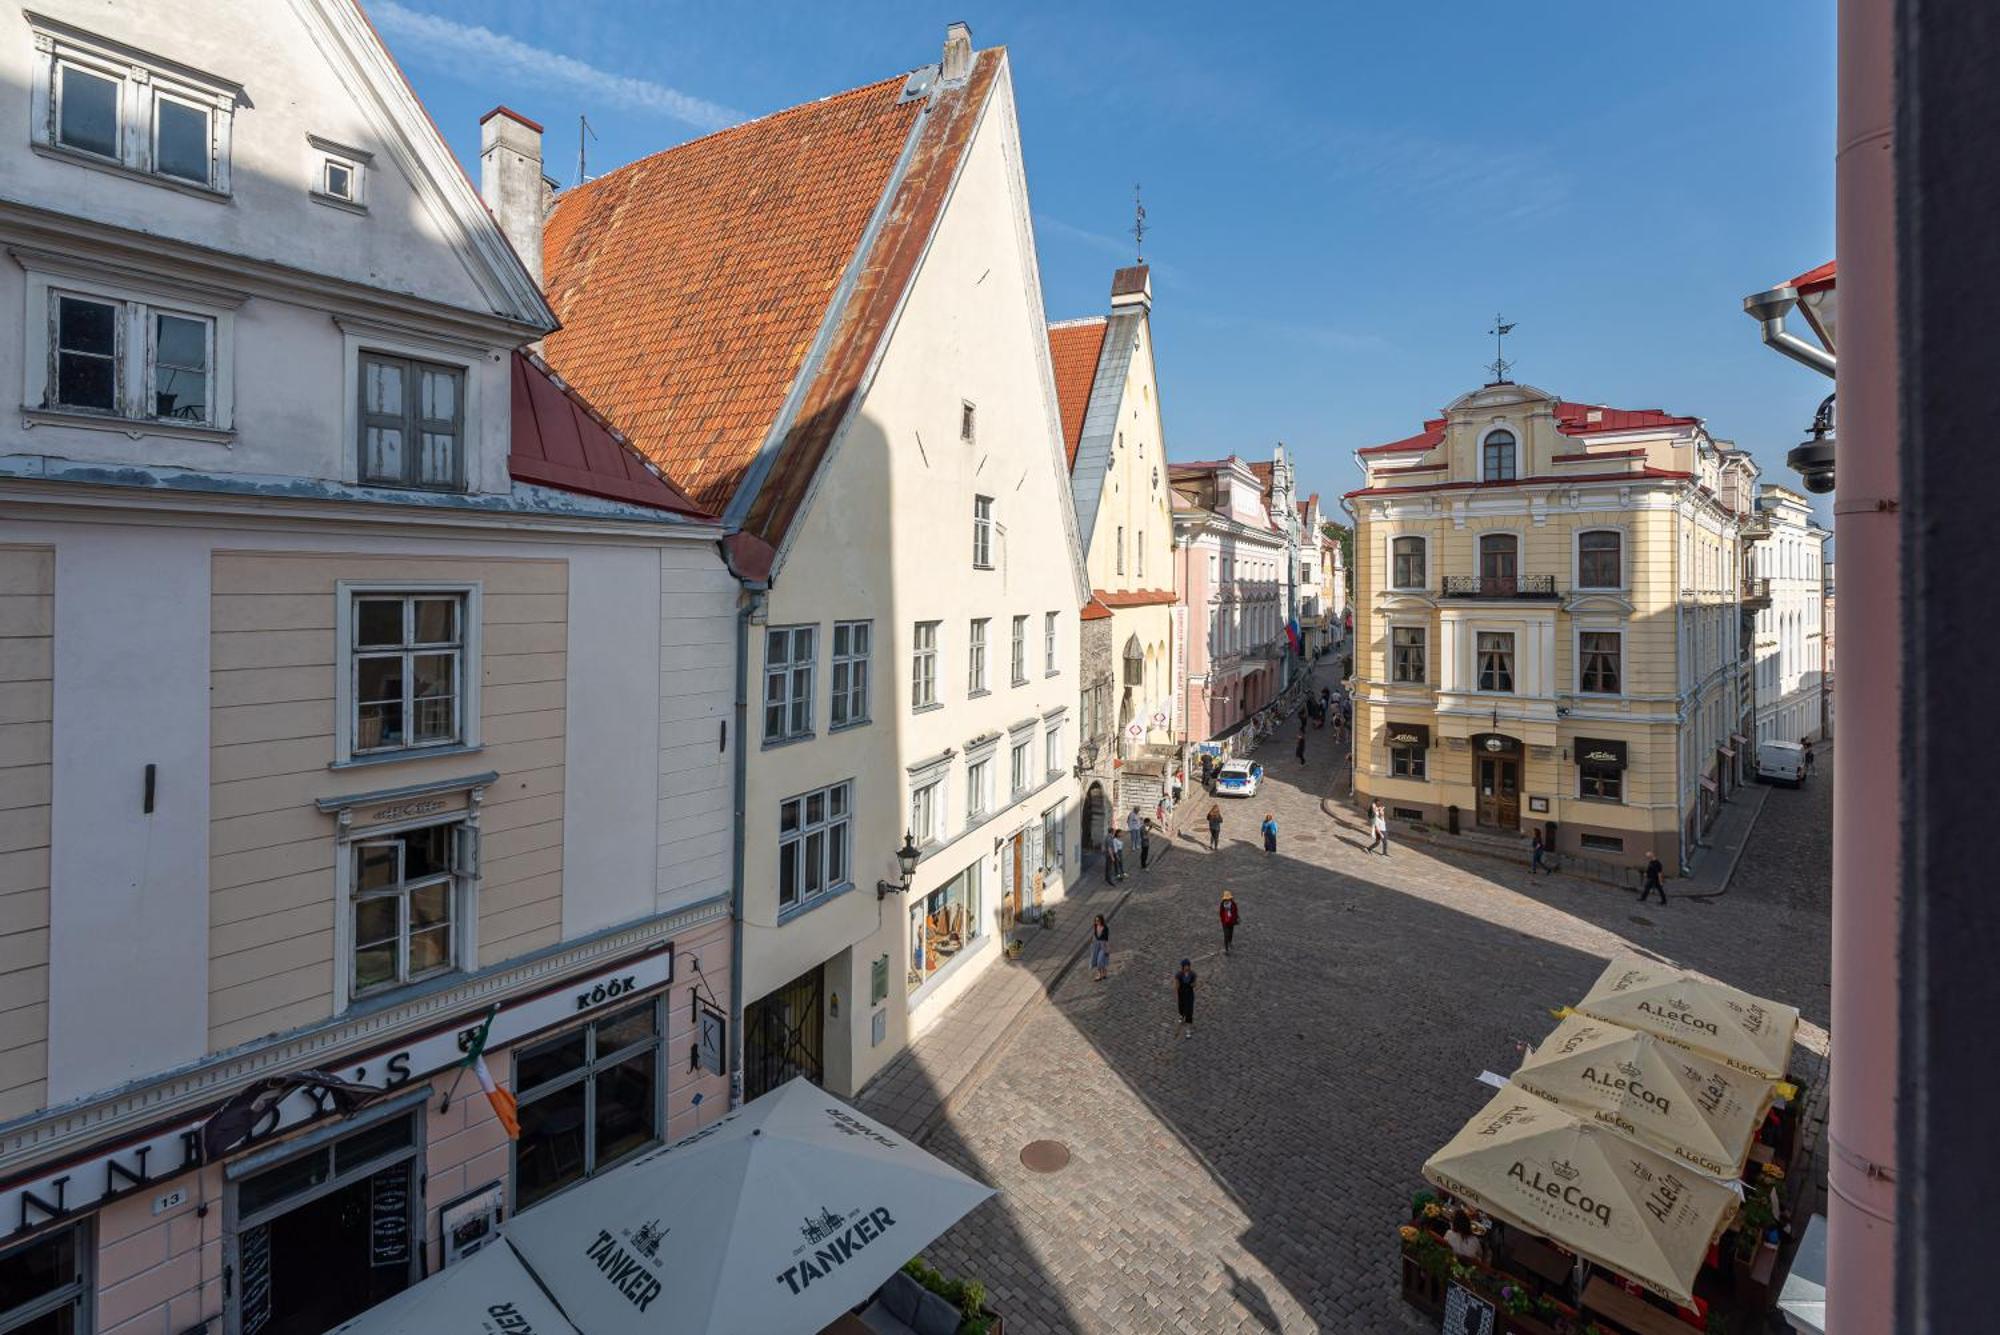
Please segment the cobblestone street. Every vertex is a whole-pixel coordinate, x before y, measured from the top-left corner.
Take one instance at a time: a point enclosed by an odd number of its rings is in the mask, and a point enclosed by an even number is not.
[[[944,1270],[985,1280],[1011,1335],[1057,1331],[1378,1331],[1404,1328],[1392,1239],[1427,1158],[1491,1095],[1477,1074],[1514,1068],[1516,1040],[1538,1040],[1554,1023],[1548,1010],[1578,999],[1612,955],[1629,949],[1657,955],[1802,1008],[1801,1044],[1824,1053],[1828,1002],[1830,743],[1812,787],[1771,792],[1727,893],[1639,910],[1630,893],[1562,875],[1538,878],[1490,857],[1399,844],[1388,858],[1368,855],[1360,823],[1321,797],[1337,781],[1331,731],[1309,733],[1309,765],[1296,764],[1287,727],[1259,755],[1270,774],[1259,798],[1228,802],[1221,851],[1188,834],[1148,873],[1133,872],[1112,925],[1113,967],[1107,982],[1076,966],[1026,1009],[995,1061],[955,1095],[928,1146],[1002,1192],[927,1251]],[[1197,1034],[1178,1035],[1170,975],[1186,955],[1200,974]],[[1021,1165],[1021,1147],[1043,1137],[1068,1145],[1069,1166],[1044,1176]],[[1223,956],[1215,903],[1225,887],[1243,904],[1233,955]],[[1277,855],[1259,848],[1256,827],[1268,809],[1282,828]]]

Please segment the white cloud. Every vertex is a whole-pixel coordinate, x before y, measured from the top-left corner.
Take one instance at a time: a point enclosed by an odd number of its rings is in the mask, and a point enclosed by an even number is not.
[[[434,57],[445,53],[455,58],[443,63],[488,83],[499,76],[564,85],[621,109],[660,115],[705,130],[723,129],[746,119],[741,113],[655,82],[611,73],[562,54],[538,48],[482,27],[458,23],[386,0],[369,5],[370,16],[384,36],[408,43],[402,50]]]

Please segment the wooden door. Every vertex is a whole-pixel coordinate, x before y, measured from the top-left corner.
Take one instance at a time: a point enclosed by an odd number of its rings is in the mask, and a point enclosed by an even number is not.
[[[1478,824],[1489,827],[1519,830],[1519,794],[1520,762],[1517,757],[1484,755],[1478,758]]]
[[[1011,846],[1007,854],[1011,861],[1011,896],[1014,919],[1019,920],[1023,904],[1022,892],[1024,871],[1023,864],[1023,836],[1017,833],[1010,842]]]

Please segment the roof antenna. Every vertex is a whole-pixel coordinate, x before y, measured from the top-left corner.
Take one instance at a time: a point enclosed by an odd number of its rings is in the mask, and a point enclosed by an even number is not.
[[[597,138],[595,131],[590,127],[586,116],[579,114],[579,141],[576,182],[579,186],[587,182],[586,167],[586,136],[591,139]]]
[[[1131,231],[1135,238],[1136,256],[1136,263],[1143,264],[1143,240],[1146,229],[1146,210],[1143,204],[1141,184],[1135,183],[1134,191],[1135,203],[1135,221]]]
[[[1488,384],[1502,384],[1511,383],[1508,379],[1508,373],[1514,364],[1504,359],[1502,339],[1516,327],[1516,322],[1507,322],[1502,315],[1496,314],[1494,327],[1488,331],[1496,338],[1496,358],[1487,368],[1492,372],[1493,378]]]

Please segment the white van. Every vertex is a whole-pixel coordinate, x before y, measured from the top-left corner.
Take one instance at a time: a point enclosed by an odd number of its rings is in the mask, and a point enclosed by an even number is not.
[[[1757,779],[1766,782],[1784,782],[1796,788],[1802,785],[1806,771],[1804,747],[1798,743],[1782,741],[1766,741],[1759,744],[1757,755]]]

